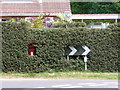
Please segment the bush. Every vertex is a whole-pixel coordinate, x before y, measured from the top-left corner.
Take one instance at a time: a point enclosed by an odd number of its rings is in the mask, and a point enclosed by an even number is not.
[[[86,27],[86,24],[81,22],[65,22],[63,23],[55,23],[53,26],[53,28],[67,28],[80,27]]]
[[[110,24],[108,27],[108,29],[115,31],[120,31],[120,23],[116,23],[114,24]]]
[[[45,19],[44,21],[43,16],[44,15],[41,15],[31,20],[30,23],[32,28],[43,28],[44,26]]]
[[[119,32],[117,31],[114,32],[112,29],[106,29],[88,30],[88,29],[84,27],[78,28],[59,28],[41,29],[43,30],[37,29],[32,29],[28,28],[27,24],[23,22],[2,22],[0,25],[2,25],[2,34],[3,32],[2,38],[3,36],[2,45],[2,52],[3,72],[31,72],[31,73],[35,72],[35,73],[47,71],[60,71],[77,70],[81,71],[84,70],[84,64],[82,56],[78,57],[77,59],[71,58],[70,60],[66,60],[66,58],[64,55],[65,51],[65,47],[70,46],[74,46],[78,45],[83,46],[89,46],[91,50],[90,54],[87,56],[89,57],[88,62],[88,69],[92,71],[104,71],[113,72],[118,71],[118,59],[119,59],[118,55],[119,47],[120,47],[118,42],[119,40]],[[36,55],[32,56],[28,55],[28,50],[27,52],[28,46],[29,44],[33,44],[36,48]],[[117,28],[119,27],[118,25]]]

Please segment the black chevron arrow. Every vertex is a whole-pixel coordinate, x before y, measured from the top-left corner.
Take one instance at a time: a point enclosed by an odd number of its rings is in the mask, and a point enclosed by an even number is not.
[[[71,46],[69,46],[65,48],[65,55],[70,56],[74,56],[72,55],[76,56],[83,55],[87,55],[90,51],[90,49],[86,46],[73,46],[75,47]]]

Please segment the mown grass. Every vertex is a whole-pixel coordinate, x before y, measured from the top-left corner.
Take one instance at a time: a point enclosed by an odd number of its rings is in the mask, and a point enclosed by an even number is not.
[[[6,79],[10,78],[8,79],[15,78],[33,78],[48,79],[92,79],[107,80],[117,80],[118,78],[118,73],[117,72],[113,73],[109,72],[92,72],[88,71],[82,72],[74,71],[70,71],[68,72],[49,72],[35,73],[0,73],[0,77],[3,78],[8,78]]]

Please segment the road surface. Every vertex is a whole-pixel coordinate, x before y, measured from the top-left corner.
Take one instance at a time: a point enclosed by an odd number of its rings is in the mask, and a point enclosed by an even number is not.
[[[55,80],[39,79],[2,79],[2,88],[118,88],[118,80]]]

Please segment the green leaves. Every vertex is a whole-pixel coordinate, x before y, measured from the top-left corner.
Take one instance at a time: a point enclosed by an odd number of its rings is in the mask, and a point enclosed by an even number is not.
[[[112,71],[110,72],[118,71],[118,62],[119,56],[118,58],[119,44],[119,36],[120,24],[116,24],[112,25],[107,29],[99,30],[101,29],[93,30],[94,29],[89,30],[85,27],[76,27],[82,25],[82,23],[74,23],[75,27],[74,28],[70,26],[70,28],[60,28],[40,29],[32,29],[28,28],[27,24],[22,22],[2,22],[0,25],[2,25],[2,34],[3,32],[2,39],[3,37],[2,44],[2,51],[3,71],[6,72],[27,72],[31,73],[35,72],[35,73],[47,71],[51,72],[54,71],[60,71],[77,70],[81,71],[85,69],[84,68],[83,56],[81,56],[75,59],[72,56],[70,60],[66,60],[66,58],[64,55],[65,51],[65,47],[70,46],[74,46],[78,45],[83,46],[88,46],[91,50],[90,54],[88,56],[88,69],[92,71]],[[28,46],[29,44],[33,44],[36,48],[36,55],[32,56],[28,55],[28,50],[27,52]]]
[[[120,13],[120,2],[71,2],[72,13],[75,14],[115,14],[116,12],[116,14]]]
[[[53,24],[53,28],[71,28],[82,27],[86,27],[86,23],[82,22],[65,22],[67,23],[63,22],[65,23],[57,23]]]

